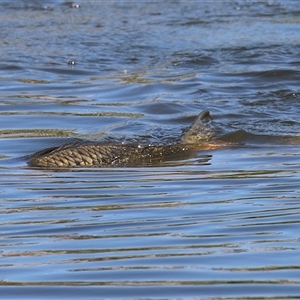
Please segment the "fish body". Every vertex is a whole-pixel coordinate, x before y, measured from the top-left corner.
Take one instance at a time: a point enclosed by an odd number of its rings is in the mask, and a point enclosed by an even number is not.
[[[190,153],[196,151],[217,149],[225,145],[217,141],[210,142],[211,134],[206,124],[211,117],[208,111],[203,111],[186,131],[182,135],[179,143],[168,145],[148,145],[144,146],[135,144],[110,144],[93,141],[87,141],[72,143],[68,143],[59,147],[54,147],[42,150],[32,155],[28,163],[31,167],[57,168],[60,167],[102,167],[125,166],[130,166],[139,165],[145,163],[150,163],[167,159],[178,154]]]

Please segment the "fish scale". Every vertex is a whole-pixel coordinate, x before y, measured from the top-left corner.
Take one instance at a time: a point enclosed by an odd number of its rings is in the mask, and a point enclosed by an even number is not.
[[[174,155],[204,150],[211,150],[228,146],[224,142],[218,141],[208,141],[212,133],[206,134],[210,129],[205,125],[211,118],[208,111],[202,111],[180,139],[181,143],[177,144],[153,146],[155,145],[142,146],[137,144],[107,144],[99,142],[87,141],[72,143],[57,147],[42,150],[32,155],[28,163],[32,167],[47,167],[51,168],[62,167],[78,167],[82,166],[89,167],[103,167],[136,165],[158,161],[174,157]],[[202,132],[206,133],[203,135]]]

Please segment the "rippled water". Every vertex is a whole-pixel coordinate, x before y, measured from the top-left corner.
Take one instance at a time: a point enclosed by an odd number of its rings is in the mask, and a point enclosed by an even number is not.
[[[16,1],[0,1],[1,46],[0,81],[0,225],[0,299],[294,299],[300,297],[300,246],[299,241],[300,205],[299,182],[300,44],[300,9],[297,1],[165,1],[161,2],[103,1]],[[28,155],[45,148],[65,143],[68,139],[79,138],[108,141],[164,144],[174,142],[200,111],[208,108],[215,119],[211,125],[216,137],[237,144],[233,147],[195,153],[193,157],[168,160],[152,166],[124,168],[105,168],[50,170],[29,168],[26,163]]]

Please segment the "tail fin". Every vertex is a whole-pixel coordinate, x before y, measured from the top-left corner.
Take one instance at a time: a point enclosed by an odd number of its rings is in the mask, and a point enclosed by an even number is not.
[[[209,128],[208,124],[212,119],[212,118],[209,111],[207,110],[203,110],[198,116],[188,129],[183,133],[180,139],[182,143],[191,144],[196,144],[200,142],[202,142],[209,141],[213,135],[213,131]]]

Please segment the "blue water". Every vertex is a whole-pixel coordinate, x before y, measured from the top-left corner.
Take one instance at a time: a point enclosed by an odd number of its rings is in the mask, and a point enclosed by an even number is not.
[[[299,121],[300,11],[297,1],[164,1],[160,2],[102,1],[16,1],[0,2],[1,47],[0,82],[0,299],[294,299],[300,296],[299,206],[299,165],[300,125]],[[75,138],[115,142],[167,144],[173,143],[203,109],[209,109],[214,120],[210,125],[216,136],[234,145],[223,149],[200,151],[188,158],[176,157],[154,165],[125,168],[83,168],[56,170],[34,169],[27,166],[28,155],[45,148],[63,144]]]

